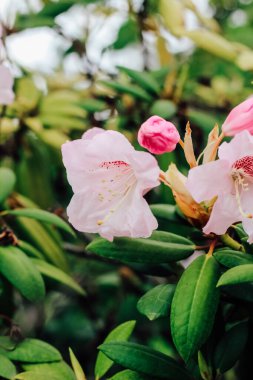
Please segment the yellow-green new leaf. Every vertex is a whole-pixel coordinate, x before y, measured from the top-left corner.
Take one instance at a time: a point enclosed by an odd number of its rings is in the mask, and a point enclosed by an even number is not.
[[[71,363],[77,380],[86,380],[86,377],[82,368],[79,362],[73,352],[71,348],[69,348]]]

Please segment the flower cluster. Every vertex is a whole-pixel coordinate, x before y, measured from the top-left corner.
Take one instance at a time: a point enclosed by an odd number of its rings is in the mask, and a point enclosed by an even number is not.
[[[12,74],[9,68],[3,63],[4,59],[4,46],[2,38],[3,38],[3,28],[1,24],[0,25],[0,105],[7,105],[13,102],[14,98],[13,85],[14,82]]]
[[[221,135],[217,125],[210,133],[206,147],[197,160],[195,156],[189,123],[183,141],[174,125],[155,115],[142,124],[138,134],[138,140],[141,146],[147,149],[150,153],[135,150],[122,133],[93,128],[84,134],[81,139],[65,143],[62,148],[63,160],[74,195],[67,210],[70,222],[76,229],[83,232],[98,233],[109,240],[116,236],[149,237],[153,230],[157,228],[157,222],[144,198],[146,193],[163,182],[172,190],[177,205],[191,224],[202,229],[205,234],[223,235],[233,223],[241,222],[249,237],[248,242],[253,243],[253,135],[253,98],[250,98],[232,110],[223,124]],[[183,175],[177,168],[172,162],[166,172],[161,171],[156,160],[151,153],[162,154],[174,150],[178,142],[184,150],[185,156],[190,168],[187,176]],[[231,141],[222,143],[224,136],[234,136]]]

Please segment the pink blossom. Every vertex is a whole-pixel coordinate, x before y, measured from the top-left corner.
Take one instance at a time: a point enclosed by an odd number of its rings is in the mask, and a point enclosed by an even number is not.
[[[74,194],[67,210],[70,223],[78,230],[84,232],[97,233],[111,241],[117,236],[138,237],[149,237],[153,230],[157,228],[157,222],[143,196],[151,189],[159,185],[159,167],[154,157],[148,153],[136,151],[122,133],[114,131],[107,131],[97,128],[93,128],[83,135],[82,139],[65,143],[62,147],[63,161],[67,171],[68,180],[72,187]]]
[[[248,130],[252,135],[253,133],[253,97],[250,97],[250,98],[236,106],[229,114],[226,119],[222,126],[222,130],[226,136],[233,136],[238,133],[244,130]]]
[[[138,133],[138,141],[140,145],[148,150],[154,154],[162,154],[166,152],[170,152],[174,150],[176,146],[180,139],[180,136],[175,126],[171,123],[158,116],[152,116],[145,122],[141,126]]]
[[[11,72],[9,68],[1,64],[0,67],[0,104],[7,105],[13,102],[14,98],[14,93],[12,89],[13,85],[13,78]]]
[[[198,202],[208,201],[216,197],[218,198],[215,202],[208,222],[204,227],[203,231],[208,234],[212,232],[218,235],[224,234],[232,224],[241,221],[246,232],[249,236],[248,242],[253,243],[253,138],[248,131],[244,131],[237,134],[229,143],[225,142],[220,146],[218,153],[219,159],[194,168],[190,170],[186,186],[197,203]]]

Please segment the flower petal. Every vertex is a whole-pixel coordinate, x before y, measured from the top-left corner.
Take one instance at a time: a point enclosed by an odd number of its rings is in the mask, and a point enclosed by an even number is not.
[[[225,192],[230,192],[233,185],[232,180],[229,174],[230,172],[230,166],[228,162],[224,160],[218,160],[190,169],[186,185],[187,188],[196,202],[200,202],[210,200],[214,197]]]
[[[232,166],[234,162],[243,157],[248,156],[253,156],[253,138],[248,131],[244,131],[239,133],[228,143],[226,142],[222,143],[218,151],[218,155],[220,159],[229,161],[231,166]]]
[[[208,222],[204,228],[203,227],[203,232],[207,234],[212,233],[219,235],[226,233],[227,229],[234,223],[241,221],[242,217],[239,211],[237,202],[235,196],[229,194],[225,194],[220,196],[215,203]]]

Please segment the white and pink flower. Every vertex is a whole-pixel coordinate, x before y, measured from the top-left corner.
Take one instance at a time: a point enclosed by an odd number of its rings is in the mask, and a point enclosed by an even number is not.
[[[72,187],[74,194],[67,211],[70,223],[78,230],[84,232],[97,233],[111,241],[116,237],[122,236],[133,237],[149,237],[153,230],[157,228],[157,222],[143,196],[151,189],[159,185],[159,168],[156,160],[150,153],[136,151],[122,133],[114,131],[107,131],[97,128],[93,128],[84,134],[81,139],[65,143],[62,147],[63,161],[66,168],[68,180]]]
[[[0,104],[5,105],[11,104],[14,100],[13,84],[14,82],[12,74],[9,68],[2,64],[0,64]]]
[[[248,241],[253,244],[253,145],[253,138],[248,131],[243,131],[235,136],[229,143],[225,142],[220,146],[218,153],[219,159],[194,168],[190,170],[186,186],[196,202],[211,201],[214,197],[218,197],[215,202],[208,222],[205,226],[203,230],[206,234],[213,233],[220,235],[224,234],[232,224],[242,221],[243,226],[249,237]]]

